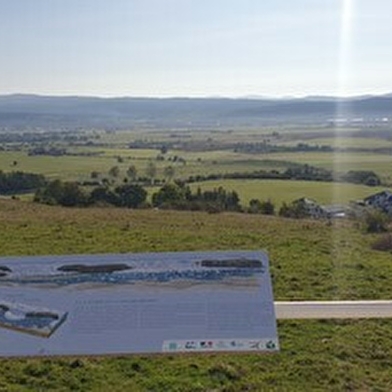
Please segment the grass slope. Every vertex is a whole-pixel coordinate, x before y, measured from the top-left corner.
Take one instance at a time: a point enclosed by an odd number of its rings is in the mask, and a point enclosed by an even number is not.
[[[270,255],[275,298],[279,300],[296,299],[367,299],[388,298],[392,296],[392,264],[390,255],[370,250],[369,245],[375,238],[362,233],[350,224],[327,225],[323,222],[290,220],[242,214],[212,214],[148,210],[138,211],[115,209],[68,209],[0,200],[0,248],[3,255],[61,254],[185,250],[266,249]],[[72,390],[77,391],[254,391],[273,390],[292,391],[315,390],[370,390],[387,391],[392,389],[392,320],[296,321],[279,322],[281,352],[276,355],[208,355],[142,356],[97,358],[0,359],[0,391]]]

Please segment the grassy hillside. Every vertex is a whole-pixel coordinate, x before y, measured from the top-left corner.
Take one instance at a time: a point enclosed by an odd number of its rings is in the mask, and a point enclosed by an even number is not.
[[[266,249],[270,255],[274,292],[276,300],[305,299],[369,299],[390,298],[392,294],[392,262],[389,254],[374,251],[368,246],[376,238],[363,233],[351,223],[341,223],[331,226],[315,221],[300,221],[242,214],[212,214],[170,211],[105,209],[69,209],[0,200],[0,249],[2,255],[74,254],[86,253],[240,249]],[[274,355],[211,355],[141,356],[102,358],[0,359],[0,391],[74,390],[153,391],[248,391],[275,390],[292,391],[315,390],[392,390],[392,320],[296,321],[279,322],[281,353]]]

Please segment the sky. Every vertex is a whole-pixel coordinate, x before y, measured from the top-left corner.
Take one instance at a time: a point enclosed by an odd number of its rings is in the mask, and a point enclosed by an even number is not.
[[[261,96],[274,97],[320,95],[345,95],[380,94],[392,92],[392,0],[386,0],[11,0],[0,0],[0,94],[27,93],[51,95],[112,96],[144,96],[157,97],[180,96],[199,97],[224,96],[228,97]]]

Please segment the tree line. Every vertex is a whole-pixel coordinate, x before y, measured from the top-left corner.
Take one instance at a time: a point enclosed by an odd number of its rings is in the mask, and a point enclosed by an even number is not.
[[[291,146],[285,145],[277,145],[271,144],[266,141],[261,142],[253,143],[238,143],[234,145],[233,151],[238,152],[256,154],[278,153],[289,152],[333,152],[334,148],[328,145],[311,145],[304,143],[299,143],[296,145]]]
[[[268,179],[291,180],[314,181],[331,182],[333,181],[367,185],[368,186],[377,186],[382,184],[380,177],[375,172],[366,170],[352,170],[343,174],[336,174],[329,170],[312,166],[307,164],[293,164],[283,171],[272,170],[270,171],[260,170],[249,172],[219,173],[204,175],[196,175],[188,177],[186,182],[189,183],[227,179]]]
[[[305,218],[310,216],[309,212],[299,203],[294,202],[290,204],[284,203],[276,213],[275,204],[270,200],[251,199],[248,206],[241,205],[237,192],[226,190],[222,187],[202,191],[199,187],[194,191],[184,183],[178,182],[165,184],[159,190],[152,194],[151,201],[147,201],[148,193],[144,187],[138,184],[124,184],[115,187],[105,186],[99,186],[87,191],[75,182],[64,182],[60,180],[54,180],[37,190],[33,201],[50,205],[58,205],[69,207],[108,206],[137,209],[142,208],[153,208],[198,211],[206,211],[210,213],[215,213],[227,211],[269,215],[276,215],[292,218]]]
[[[237,192],[226,190],[222,187],[203,191],[198,187],[194,192],[187,184],[179,182],[165,184],[151,196],[151,202],[146,201],[148,194],[144,187],[138,184],[124,184],[116,187],[102,186],[96,187],[88,192],[75,182],[65,182],[55,179],[36,191],[33,201],[50,205],[58,205],[69,207],[108,206],[131,208],[153,208],[198,211],[206,211],[210,213],[216,213],[225,211],[244,212],[253,214],[276,215],[275,204],[270,200],[251,199],[248,206],[241,205]],[[284,203],[277,212],[280,217],[303,218],[310,216],[307,212],[294,202],[290,204]]]
[[[238,194],[234,191],[227,191],[221,187],[213,190],[201,191],[199,187],[196,192],[192,192],[190,188],[183,183],[169,184],[165,184],[156,192],[152,195],[151,204],[147,202],[147,192],[144,187],[138,184],[123,184],[115,187],[103,186],[94,187],[91,191],[87,191],[75,182],[64,182],[60,180],[54,180],[37,190],[33,201],[51,205],[59,205],[69,207],[84,207],[94,205],[110,205],[118,207],[139,208],[143,208],[156,207],[164,209],[195,210],[205,210],[210,212],[229,211],[241,211],[240,200]]]
[[[93,205],[108,204],[120,207],[138,208],[146,201],[147,195],[147,191],[141,186],[137,184],[125,184],[113,188],[102,186],[95,187],[92,191],[88,192],[75,182],[64,182],[60,180],[49,181],[44,187],[37,190],[34,196],[34,201],[37,202],[52,205],[59,205],[69,207],[83,207]]]

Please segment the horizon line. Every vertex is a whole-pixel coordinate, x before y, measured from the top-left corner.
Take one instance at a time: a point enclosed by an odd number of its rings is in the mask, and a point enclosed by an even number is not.
[[[349,99],[392,96],[392,89],[386,92],[367,92],[356,94],[351,94],[345,95],[316,93],[312,94],[298,95],[293,94],[281,95],[248,94],[235,96],[214,94],[212,95],[135,95],[107,95],[77,94],[38,93],[25,93],[21,92],[9,93],[0,93],[0,97],[36,97],[59,98],[82,98],[105,99],[188,99],[209,99],[248,100],[290,100],[313,99]]]

